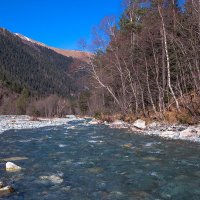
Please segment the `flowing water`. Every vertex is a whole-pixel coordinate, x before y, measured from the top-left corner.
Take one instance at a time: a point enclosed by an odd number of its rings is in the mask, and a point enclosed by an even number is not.
[[[0,199],[19,200],[87,200],[91,199],[98,200],[153,200],[157,199],[187,200],[200,200],[200,144],[178,141],[167,141],[162,139],[151,137],[131,134],[127,131],[122,130],[110,129],[103,125],[97,126],[91,125],[87,125],[86,121],[74,121],[64,126],[27,130],[16,130],[8,131],[0,135],[0,180],[15,187],[16,192],[9,196],[4,197],[0,197]],[[14,160],[13,162],[23,168],[20,172],[9,173],[5,171],[5,161]]]

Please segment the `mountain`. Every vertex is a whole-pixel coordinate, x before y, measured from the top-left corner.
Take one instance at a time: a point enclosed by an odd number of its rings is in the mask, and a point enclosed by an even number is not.
[[[83,70],[87,65],[88,58],[91,54],[86,52],[65,50],[49,47],[42,43],[38,42],[20,34],[16,33],[12,33],[5,29],[0,28],[0,85],[3,85],[8,88],[17,93],[21,92],[23,88],[27,88],[33,95],[46,96],[52,94],[56,94],[62,96],[74,96],[80,91],[84,90],[85,86],[85,81],[84,77],[87,73]]]

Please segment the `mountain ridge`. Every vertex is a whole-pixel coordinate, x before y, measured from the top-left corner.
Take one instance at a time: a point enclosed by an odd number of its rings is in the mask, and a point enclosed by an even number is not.
[[[78,50],[74,50],[64,49],[56,47],[54,47],[47,45],[43,43],[30,38],[26,36],[19,33],[13,33],[17,36],[23,40],[27,42],[29,42],[42,46],[46,48],[48,48],[64,56],[68,57],[72,57],[78,59],[79,59],[84,62],[88,62],[90,56],[91,57],[93,54],[92,53],[84,51]]]

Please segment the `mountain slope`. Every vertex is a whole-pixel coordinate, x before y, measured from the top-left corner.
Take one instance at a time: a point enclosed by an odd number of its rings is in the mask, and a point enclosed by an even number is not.
[[[0,79],[3,84],[15,91],[19,92],[25,87],[29,89],[32,93],[45,96],[51,94],[56,94],[64,96],[69,96],[73,95],[78,91],[82,89],[83,85],[81,85],[77,79],[77,75],[73,73],[72,66],[77,63],[76,59],[80,59],[79,65],[85,65],[85,57],[83,56],[78,58],[77,56],[71,57],[70,51],[67,51],[68,55],[64,54],[62,50],[54,49],[36,41],[30,39],[26,37],[19,34],[14,34],[0,27]],[[79,52],[79,56],[81,56],[81,51]]]

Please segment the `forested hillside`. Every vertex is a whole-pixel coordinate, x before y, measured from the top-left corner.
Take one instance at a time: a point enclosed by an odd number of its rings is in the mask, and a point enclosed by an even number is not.
[[[15,34],[8,31],[6,29],[0,28],[0,114],[35,114],[45,116],[61,115],[65,113],[79,112],[80,108],[78,102],[79,97],[85,89],[86,85],[86,73],[83,69],[86,64],[85,62],[76,58],[62,55],[54,51],[50,48],[44,45],[19,34]],[[68,55],[72,52],[68,51]],[[79,52],[80,56],[81,52]]]
[[[24,87],[28,88],[31,92],[36,93],[40,95],[57,94],[64,96],[70,95],[72,93],[76,90],[73,78],[69,75],[69,67],[72,62],[72,58],[65,57],[47,48],[40,46],[36,44],[25,44],[19,37],[14,35],[10,33],[4,29],[0,29],[0,80],[16,92],[20,92]]]
[[[200,114],[200,17],[200,5],[198,0],[190,1],[186,1],[184,5],[179,5],[177,0],[158,0],[139,1],[126,0],[125,5],[126,7],[118,23],[112,17],[106,17],[97,30],[94,42],[96,46],[96,55],[92,63],[92,67],[91,72],[93,81],[96,86],[93,92],[93,109],[99,112],[110,113],[121,113],[122,115],[129,114],[159,117],[159,118],[168,117],[173,109],[176,113],[174,117],[180,121],[185,122],[192,117],[198,117]]]

